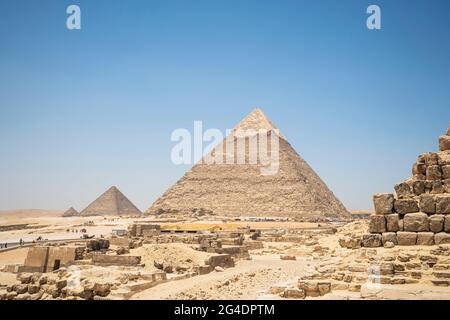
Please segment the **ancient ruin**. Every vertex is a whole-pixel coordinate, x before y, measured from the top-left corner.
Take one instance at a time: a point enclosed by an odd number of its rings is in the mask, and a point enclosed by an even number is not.
[[[446,244],[450,243],[450,132],[450,126],[445,135],[439,137],[439,152],[430,152],[421,154],[411,168],[413,176],[405,181],[394,186],[395,194],[387,193],[374,195],[373,200],[376,213],[370,217],[369,234],[363,236],[362,245],[366,247],[372,247],[400,245],[421,245]]]
[[[227,167],[213,167],[210,175],[206,175],[207,167],[197,164],[187,178],[171,189],[175,195],[194,201],[186,190],[203,199],[209,206],[195,207],[185,214],[183,209],[161,209],[156,215],[143,215],[114,187],[110,189],[78,216],[75,211],[46,213],[39,211],[27,213],[35,217],[16,218],[22,212],[13,212],[10,217],[0,216],[0,237],[18,239],[0,246],[0,300],[96,300],[159,299],[286,299],[309,300],[334,299],[339,300],[362,299],[450,299],[450,248],[448,170],[450,164],[449,129],[446,136],[440,137],[440,152],[422,154],[413,166],[413,177],[395,186],[395,194],[378,194],[374,196],[375,212],[362,211],[352,212],[350,222],[346,214],[328,213],[319,209],[330,208],[330,202],[316,202],[306,194],[305,202],[294,202],[285,196],[287,208],[280,211],[261,211],[267,214],[258,216],[254,210],[250,217],[237,210],[238,215],[218,214],[217,209],[231,207],[225,194],[249,210],[245,198],[229,189],[239,187],[218,174]],[[284,187],[297,191],[315,187],[323,191],[325,185],[285,142],[280,173],[283,183],[272,176],[273,190],[250,169],[245,179],[262,184],[262,188],[242,182],[246,187],[253,187],[252,205],[261,209],[272,208],[267,196],[272,195],[275,200]],[[240,124],[244,128],[259,126],[272,129],[271,122],[258,111]],[[307,203],[320,211],[290,215],[293,211],[303,209],[301,205]],[[215,189],[212,193],[200,186],[201,194],[193,187],[211,182]],[[180,201],[180,208],[188,208],[188,204],[173,196]],[[224,194],[218,194],[219,187],[224,188]],[[325,196],[332,196],[327,190]]]
[[[261,175],[262,164],[259,160],[256,164],[228,164],[224,162],[220,164],[207,162],[205,157],[190,170],[173,186],[166,192],[147,210],[145,214],[159,214],[166,213],[182,215],[197,214],[203,212],[227,216],[272,216],[287,217],[302,220],[313,220],[329,218],[334,219],[345,219],[350,217],[346,209],[309,165],[299,156],[280,133],[279,138],[279,171],[273,175]],[[267,131],[269,135],[278,133],[276,128],[260,109],[255,109],[232,130],[232,140],[242,139],[246,141],[245,155],[236,154],[235,149],[227,151],[227,139],[212,150],[210,155],[216,153],[226,158],[227,153],[232,153],[235,160],[241,156],[246,159],[250,158],[248,141],[251,137],[241,134],[253,130],[257,132],[262,129]],[[233,146],[236,150],[237,141]]]
[[[99,197],[80,213],[81,216],[99,216],[97,215],[108,216],[142,215],[142,212],[118,190],[114,185]]]
[[[72,217],[79,216],[80,214],[79,212],[72,207],[67,210],[67,211],[63,213],[63,217]]]

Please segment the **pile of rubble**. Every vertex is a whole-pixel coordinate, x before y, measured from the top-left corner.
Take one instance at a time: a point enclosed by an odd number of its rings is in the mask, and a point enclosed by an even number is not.
[[[412,169],[413,177],[395,186],[395,195],[390,193],[376,194],[373,198],[376,213],[370,217],[369,234],[363,235],[361,245],[365,247],[373,247],[403,245],[435,245],[450,243],[450,126],[446,135],[439,138],[440,151],[421,154]]]

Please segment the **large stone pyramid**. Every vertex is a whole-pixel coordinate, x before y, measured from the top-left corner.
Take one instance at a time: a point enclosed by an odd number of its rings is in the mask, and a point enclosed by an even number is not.
[[[308,164],[300,157],[260,109],[255,109],[233,129],[231,133],[233,141],[237,141],[242,130],[252,129],[257,131],[263,129],[268,131],[269,151],[271,151],[270,137],[273,133],[279,135],[279,171],[273,175],[261,175],[261,169],[262,165],[259,160],[256,164],[206,164],[203,158],[174,185],[166,192],[147,210],[146,214],[170,213],[175,214],[188,214],[200,211],[211,212],[216,215],[235,216],[252,216],[267,217],[272,216],[296,218],[300,220],[313,220],[326,217],[334,219],[349,218],[349,214],[345,208]],[[208,155],[221,154],[226,158],[227,150],[226,138]],[[249,146],[247,141],[245,159],[249,158]]]
[[[114,186],[113,186],[104,193],[99,197],[80,213],[81,216],[96,216],[100,215],[113,216],[136,215],[140,215],[143,213],[129,200]]]
[[[79,212],[72,207],[71,207],[66,211],[64,212],[62,216],[65,217],[70,217],[79,216],[80,214]]]

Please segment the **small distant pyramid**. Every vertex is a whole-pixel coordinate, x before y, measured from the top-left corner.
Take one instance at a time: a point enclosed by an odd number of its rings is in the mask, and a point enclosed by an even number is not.
[[[65,217],[70,217],[79,216],[80,214],[79,212],[72,207],[71,207],[65,212],[64,212],[62,216]]]
[[[86,208],[81,212],[80,216],[113,216],[136,215],[141,215],[142,213],[139,209],[118,190],[117,187],[113,186],[104,193],[93,202]]]
[[[212,150],[207,156],[213,155],[225,158],[231,154],[235,159],[242,158],[249,159],[250,151],[249,143],[245,149],[245,154],[238,154],[237,149],[228,149],[227,140],[236,141],[243,138],[248,140],[254,135],[248,130],[256,131],[263,130],[267,132],[267,138],[274,134],[279,136],[279,168],[276,174],[268,175],[261,175],[261,168],[265,167],[259,162],[255,163],[236,164],[230,163],[208,163],[204,158],[196,164],[174,185],[168,190],[147,210],[145,214],[154,214],[167,213],[184,215],[201,210],[217,215],[232,216],[258,216],[267,217],[271,216],[288,217],[303,220],[312,220],[327,218],[339,220],[347,219],[351,216],[346,209],[314,171],[296,152],[261,109],[256,108],[237,125],[236,125],[230,135]],[[269,148],[268,152],[272,152],[270,139],[268,139]]]

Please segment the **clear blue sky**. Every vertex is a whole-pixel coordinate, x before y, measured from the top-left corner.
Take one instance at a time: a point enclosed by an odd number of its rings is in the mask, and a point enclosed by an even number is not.
[[[170,133],[177,128],[193,128],[193,120],[202,120],[207,128],[229,129],[256,106],[261,107],[279,128],[303,158],[308,162],[349,209],[370,209],[372,193],[392,191],[393,185],[409,176],[411,166],[420,152],[437,150],[437,140],[450,123],[450,1],[420,1],[361,1],[355,0],[303,1],[267,0],[125,1],[1,0],[0,6],[0,209],[34,208],[65,209],[72,205],[80,210],[111,185],[116,185],[143,211],[190,167],[172,165]],[[382,9],[382,31],[369,31],[366,27],[366,7],[377,3]],[[82,31],[66,30],[66,7],[71,4],[79,4],[82,12]]]

